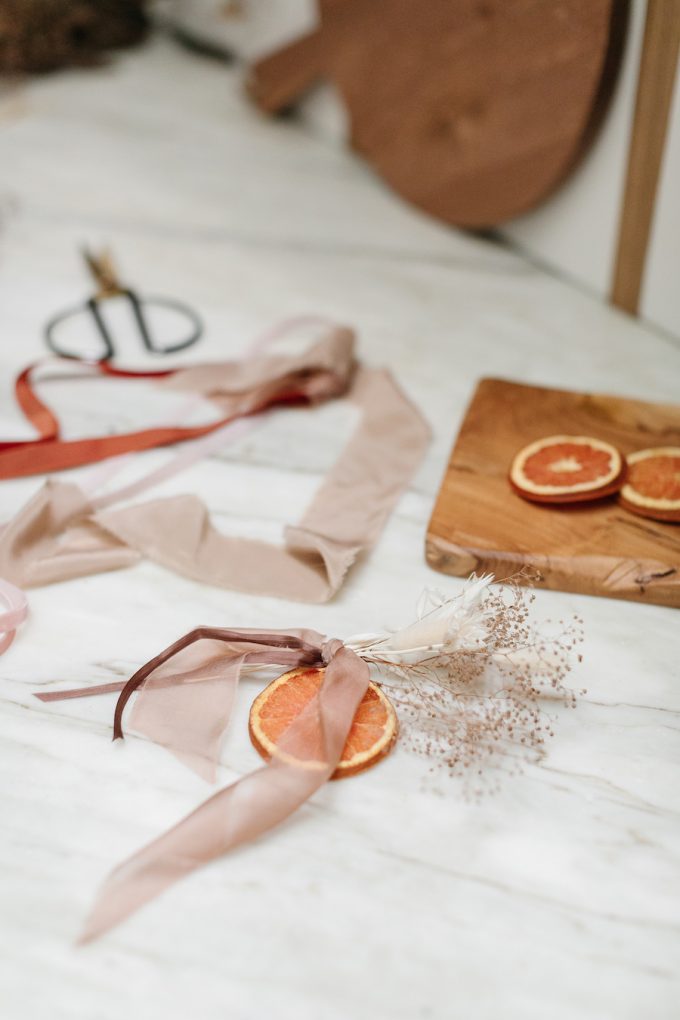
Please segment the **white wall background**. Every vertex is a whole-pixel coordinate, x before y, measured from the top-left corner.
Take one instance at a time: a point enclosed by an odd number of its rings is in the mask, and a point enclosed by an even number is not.
[[[609,294],[615,261],[619,219],[624,186],[646,12],[646,0],[633,0],[622,65],[615,93],[603,126],[592,148],[582,163],[559,191],[542,206],[504,226],[504,234],[526,252],[605,297]],[[649,321],[680,338],[680,103],[678,80],[670,121],[641,296],[640,313]]]
[[[645,0],[633,0],[621,68],[612,101],[594,144],[570,178],[545,204],[506,225],[504,234],[533,256],[543,260],[603,295],[609,292],[615,255],[620,208],[623,194],[646,6]]]
[[[641,297],[641,314],[670,333],[680,337],[680,73],[677,74],[670,123],[660,181]]]

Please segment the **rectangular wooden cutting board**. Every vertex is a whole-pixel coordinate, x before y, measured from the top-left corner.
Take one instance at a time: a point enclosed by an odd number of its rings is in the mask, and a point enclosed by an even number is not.
[[[625,454],[652,446],[680,446],[680,407],[648,403],[598,394],[587,394],[529,386],[487,377],[479,382],[459,433],[436,502],[426,537],[427,562],[439,571],[460,576],[489,571],[503,579],[526,567],[531,569],[538,587],[680,607],[680,525],[657,522],[625,511],[613,497],[601,501],[560,507],[530,503],[514,493],[508,482],[509,465],[519,449],[533,440],[555,434],[590,435],[612,443]]]

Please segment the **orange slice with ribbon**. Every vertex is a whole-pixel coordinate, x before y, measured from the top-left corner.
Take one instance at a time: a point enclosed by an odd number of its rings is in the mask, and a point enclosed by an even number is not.
[[[303,667],[287,672],[270,683],[256,698],[251,708],[249,722],[249,731],[252,743],[264,759],[275,757],[311,768],[318,767],[322,760],[321,747],[310,747],[309,757],[304,760],[296,759],[276,748],[281,736],[318,692],[323,681],[324,669]],[[397,715],[392,704],[378,685],[371,682],[357,710],[339,764],[331,778],[336,779],[352,776],[373,766],[388,754],[395,743],[398,731]]]
[[[609,443],[587,436],[556,435],[540,439],[526,446],[515,455],[510,471],[510,483],[518,494],[530,501],[553,503],[564,503],[586,501],[610,495],[620,489],[625,473],[625,462],[619,451]]]
[[[629,455],[627,459],[628,471],[626,481],[620,492],[620,502],[628,510],[643,516],[669,522],[680,522],[680,447],[660,447],[641,450]]]

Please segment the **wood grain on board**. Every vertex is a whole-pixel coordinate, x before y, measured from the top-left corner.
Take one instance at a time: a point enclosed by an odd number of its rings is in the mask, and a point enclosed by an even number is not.
[[[399,193],[439,218],[464,227],[491,227],[533,207],[564,180],[591,141],[614,83],[626,25],[628,0],[436,0],[319,0],[320,29],[254,65],[249,89],[261,108],[271,113],[288,107],[318,78],[330,79],[336,85],[349,111],[352,143]]]
[[[456,440],[428,528],[425,554],[430,565],[443,572],[458,575],[489,571],[503,579],[526,567],[538,574],[538,587],[680,607],[680,525],[663,523],[633,515],[619,506],[615,497],[596,502],[557,507],[530,503],[513,492],[508,481],[509,466],[516,452],[529,442],[552,434],[590,435],[611,442],[625,454],[650,446],[680,445],[680,407],[647,403],[619,397],[579,393],[522,385],[497,379],[481,379]]]

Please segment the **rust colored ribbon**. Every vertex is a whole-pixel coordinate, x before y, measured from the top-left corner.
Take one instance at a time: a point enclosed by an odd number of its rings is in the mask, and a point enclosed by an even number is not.
[[[132,715],[133,728],[166,747],[205,778],[214,778],[220,744],[229,719],[242,666],[325,666],[324,679],[318,693],[284,732],[277,745],[280,755],[209,798],[170,830],[116,867],[102,886],[79,942],[88,942],[105,933],[193,870],[246,842],[250,842],[286,819],[331,777],[339,762],[357,708],[367,688],[370,673],[367,664],[338,640],[328,640],[313,630],[263,632],[202,627],[190,632],[142,667],[125,685],[115,710],[114,739],[122,736],[123,711],[131,694],[138,692]],[[102,692],[100,688],[83,691],[68,691],[39,696],[44,700]]]
[[[298,525],[285,528],[283,548],[266,542],[224,536],[212,525],[206,506],[194,495],[177,496],[113,509],[111,496],[93,501],[76,485],[49,481],[0,532],[0,576],[21,587],[32,587],[127,566],[144,556],[190,578],[216,586],[310,602],[324,602],[336,592],[358,554],[375,543],[388,516],[421,461],[429,439],[429,428],[387,371],[354,367],[353,334],[336,326],[326,338],[299,356],[255,357],[242,362],[185,369],[164,382],[175,389],[208,396],[231,414],[247,414],[271,402],[272,395],[290,391],[293,379],[311,401],[346,394],[362,413],[360,424]],[[141,490],[137,484],[116,494],[120,499]],[[197,444],[213,441],[211,437],[193,441]]]
[[[37,439],[23,441],[16,440],[0,442],[0,479],[47,473],[85,465],[130,452],[138,452],[207,435],[236,418],[253,415],[273,406],[300,401],[309,402],[340,394],[348,387],[353,369],[353,334],[343,327],[334,327],[328,338],[297,358],[274,356],[254,358],[243,361],[200,365],[194,368],[154,371],[134,371],[118,368],[107,362],[77,362],[56,358],[29,366],[20,373],[15,384],[16,402],[37,433]],[[128,433],[71,440],[62,440],[59,419],[35,391],[34,380],[40,369],[58,363],[77,366],[84,381],[96,375],[154,382],[167,388],[195,391],[215,403],[223,413],[219,419],[203,425],[155,427]]]

